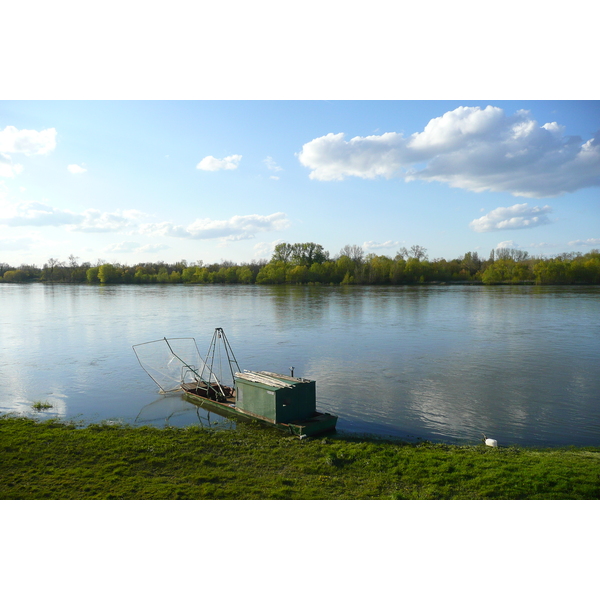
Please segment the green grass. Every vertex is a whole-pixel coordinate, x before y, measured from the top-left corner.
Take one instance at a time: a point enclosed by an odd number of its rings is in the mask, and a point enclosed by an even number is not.
[[[254,424],[239,424],[235,430],[213,430],[196,427],[158,429],[147,427],[137,428],[103,424],[79,428],[72,424],[55,421],[38,422],[25,418],[0,417],[0,499],[600,499],[600,448],[529,449],[516,447],[458,446],[428,443],[413,444],[366,438],[321,438],[301,440]]]
[[[53,407],[53,405],[47,402],[44,402],[38,401],[31,405],[33,409],[38,412],[44,410],[48,409]]]

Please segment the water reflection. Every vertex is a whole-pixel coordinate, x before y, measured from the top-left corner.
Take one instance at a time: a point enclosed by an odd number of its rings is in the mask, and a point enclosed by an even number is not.
[[[140,410],[134,422],[141,425],[151,424],[157,427],[199,425],[204,428],[235,429],[235,423],[231,420],[206,410],[183,399],[182,394],[173,394],[163,395]]]

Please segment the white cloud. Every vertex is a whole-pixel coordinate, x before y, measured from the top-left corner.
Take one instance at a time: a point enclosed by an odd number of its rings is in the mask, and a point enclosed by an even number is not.
[[[312,169],[309,178],[323,181],[342,180],[347,176],[354,176],[364,178],[374,178],[380,176],[390,177],[398,174],[403,165],[410,163],[405,152],[403,135],[395,133],[385,133],[380,136],[357,137],[345,142],[343,133],[336,134],[330,133],[303,145],[302,151],[298,155],[301,164]]]
[[[145,224],[140,227],[140,233],[147,234],[155,234],[173,237],[196,239],[207,239],[222,238],[228,241],[235,241],[253,238],[255,234],[260,232],[280,230],[289,226],[289,221],[284,213],[274,213],[266,216],[256,215],[234,216],[227,220],[198,219],[189,226],[185,227],[166,222],[155,224]]]
[[[285,241],[281,239],[270,242],[262,242],[255,244],[253,248],[255,252],[254,253],[254,258],[260,259],[261,258],[269,258],[273,254],[275,246]]]
[[[552,212],[551,206],[537,207],[530,207],[526,204],[518,204],[508,207],[499,207],[484,216],[474,220],[470,223],[470,227],[477,232],[486,232],[500,230],[508,230],[530,228],[552,223],[547,215]]]
[[[163,244],[149,244],[143,245],[137,242],[126,241],[113,244],[104,248],[103,252],[108,253],[134,253],[138,254],[145,253],[157,253],[169,249],[170,246]]]
[[[75,174],[84,173],[88,170],[76,164],[70,164],[72,165],[68,165],[67,169],[72,173]]]
[[[120,210],[113,212],[105,212],[95,209],[88,209],[79,213],[60,209],[43,202],[23,202],[11,203],[3,199],[3,192],[0,196],[0,224],[12,227],[42,227],[46,226],[63,227],[69,231],[89,233],[104,233],[121,231],[130,234],[134,233],[153,236],[158,235],[189,239],[219,239],[226,242],[253,238],[257,233],[282,230],[290,226],[290,222],[284,213],[274,213],[270,215],[253,215],[234,216],[226,220],[198,219],[186,227],[171,222],[153,223],[139,223],[149,215],[135,210]],[[134,251],[136,247],[130,242],[124,242],[111,248],[114,252]],[[165,245],[149,245],[139,248],[139,252],[149,252],[167,249]]]
[[[267,158],[263,160],[263,162],[267,167],[268,169],[273,171],[278,172],[283,170],[282,167],[278,166],[272,157],[268,156],[267,157]]]
[[[208,156],[204,158],[197,164],[196,168],[202,170],[207,171],[230,170],[237,169],[238,165],[242,158],[242,155],[231,155],[222,159],[218,159],[212,156]]]
[[[568,244],[571,246],[600,246],[600,238],[589,238],[586,240],[580,240],[570,241]]]
[[[19,130],[13,126],[7,126],[4,130],[0,131],[0,152],[9,154],[22,153],[26,155],[41,154],[46,154],[51,151],[56,147],[56,129],[52,128],[40,131],[32,130]]]
[[[376,249],[380,249],[393,248],[399,245],[399,242],[389,240],[385,242],[380,243],[372,241],[368,241],[363,243],[363,248],[367,251]]]
[[[103,252],[110,253],[127,253],[135,251],[140,247],[140,244],[136,242],[121,242],[119,243],[113,244],[105,248],[104,248]]]
[[[14,177],[23,171],[23,165],[19,164],[13,164],[12,159],[8,154],[0,153],[0,177]]]
[[[121,230],[143,217],[143,213],[136,211],[117,211],[113,213],[102,212],[95,209],[89,209],[81,213],[77,213],[56,208],[42,202],[18,202],[13,204],[4,203],[0,219],[0,223],[11,227],[28,226],[66,226],[68,230],[94,233]]]
[[[460,107],[430,121],[421,133],[416,133],[412,135],[407,144],[409,148],[422,152],[422,158],[428,159],[442,152],[446,153],[462,149],[468,143],[472,143],[476,140],[484,140],[494,135],[495,131],[501,126],[504,113],[502,109],[490,106],[482,110],[478,107]]]
[[[53,226],[70,225],[78,223],[82,221],[83,217],[75,213],[55,208],[41,202],[26,202],[8,203],[3,207],[0,223],[6,225],[13,227],[24,226]]]
[[[498,243],[496,247],[496,249],[505,249],[509,248],[510,249],[514,248],[515,249],[519,247],[517,243],[516,245],[512,240],[506,240],[508,241],[503,241]]]
[[[539,248],[543,249],[550,248],[555,248],[560,246],[560,244],[556,243],[541,242],[537,243],[532,243],[528,245],[528,247],[533,248]]]
[[[102,212],[96,209],[88,209],[79,215],[83,218],[79,222],[68,228],[72,230],[91,233],[101,233],[122,230],[132,225],[142,217],[143,213],[136,211],[117,211],[112,213]]]
[[[540,126],[525,110],[508,117],[501,108],[489,106],[484,109],[477,107],[460,107],[430,121],[423,130],[405,138],[403,134],[393,132],[345,140],[343,133],[330,133],[304,144],[298,156],[300,163],[311,169],[310,178],[323,181],[340,180],[350,176],[368,179],[379,177],[403,177],[408,181],[414,180],[435,181],[478,192],[486,190],[508,192],[514,195],[537,198],[555,196],[587,187],[600,186],[600,133],[583,144],[581,137],[563,137],[564,128],[555,122]]]
[[[163,244],[147,244],[139,247],[136,251],[138,253],[155,253],[170,249],[170,246]]]

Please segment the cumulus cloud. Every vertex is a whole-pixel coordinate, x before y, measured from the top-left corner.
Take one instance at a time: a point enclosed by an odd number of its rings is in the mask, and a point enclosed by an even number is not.
[[[200,161],[197,165],[196,168],[200,170],[208,171],[231,170],[237,169],[238,165],[242,158],[242,155],[231,155],[222,159],[218,159],[212,156],[207,156]]]
[[[56,138],[57,132],[55,128],[46,129],[41,131],[31,130],[19,130],[13,126],[7,126],[0,133],[0,152],[8,154],[21,153],[26,155],[41,154],[46,154],[51,151],[56,147]]]
[[[406,137],[400,133],[391,132],[346,140],[344,133],[330,133],[304,144],[298,158],[301,164],[311,169],[310,178],[323,181],[342,180],[351,176],[369,179],[380,177],[404,177],[406,181],[418,180],[443,182],[451,186],[478,192],[486,190],[508,192],[513,195],[538,198],[556,196],[583,188],[600,185],[600,132],[586,142],[577,136],[564,137],[564,128],[555,122],[539,125],[524,109],[509,116],[500,108],[489,106],[484,109],[477,107],[460,107],[430,121],[423,130]]]
[[[68,168],[69,172],[75,174],[84,173],[88,170],[76,164],[70,164],[72,165],[68,165],[67,170]]]
[[[205,239],[222,238],[228,241],[235,241],[254,238],[255,234],[260,232],[280,230],[289,226],[289,222],[284,213],[274,213],[270,215],[255,215],[235,216],[226,220],[198,219],[188,226],[184,227],[167,222],[155,224],[145,224],[140,227],[140,233],[147,234],[155,234],[173,237],[196,239]]]
[[[589,238],[586,240],[578,240],[570,241],[568,244],[571,246],[600,246],[600,238]]]
[[[527,203],[523,204],[518,204],[508,207],[498,207],[486,215],[474,220],[470,223],[470,227],[477,232],[486,232],[500,230],[507,230],[531,228],[552,223],[547,215],[552,212],[551,206],[537,207],[529,207]]]
[[[390,177],[398,174],[402,167],[411,163],[405,148],[405,140],[401,134],[393,133],[386,133],[380,136],[356,137],[346,142],[343,133],[336,134],[330,133],[304,145],[298,156],[301,164],[312,169],[309,178],[324,181],[341,180],[348,176],[354,176],[364,178],[374,178],[379,176]]]

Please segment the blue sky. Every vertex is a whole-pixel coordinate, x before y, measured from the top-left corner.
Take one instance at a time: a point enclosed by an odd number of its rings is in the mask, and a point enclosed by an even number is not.
[[[300,8],[264,0],[249,4],[202,5],[202,10],[180,0],[172,0],[167,11],[158,5],[139,10],[137,2],[108,0],[101,9],[73,12],[71,2],[60,0],[47,7],[26,0],[6,6],[0,48],[5,59],[0,90],[0,262],[44,264],[48,259],[134,263],[145,261],[250,261],[270,257],[273,245],[280,242],[319,242],[333,256],[346,244],[362,245],[366,251],[394,256],[401,246],[421,245],[431,258],[455,258],[473,250],[487,256],[492,248],[511,247],[545,256],[600,247],[600,106],[593,42],[597,28],[586,2],[573,0],[568,11],[539,11],[538,4],[512,0],[484,11],[471,0],[459,7],[433,0],[399,8],[386,0],[373,0],[368,10],[332,0],[306,1]]]
[[[355,101],[0,101],[0,260],[11,264],[32,263],[41,265],[51,257],[66,261],[69,255],[94,263],[99,259],[129,264],[146,261],[248,261],[269,257],[276,242],[317,242],[334,255],[346,244],[362,245],[366,251],[393,256],[401,246],[424,245],[430,258],[455,258],[473,250],[487,256],[493,248],[510,247],[545,255],[600,248],[600,101]]]

